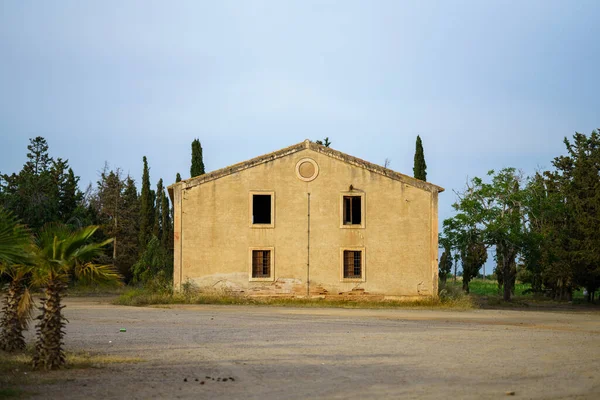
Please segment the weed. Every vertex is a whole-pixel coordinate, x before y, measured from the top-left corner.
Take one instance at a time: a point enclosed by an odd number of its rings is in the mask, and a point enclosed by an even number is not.
[[[159,293],[138,288],[134,288],[124,293],[115,300],[112,304],[135,306],[181,304],[207,304],[230,305],[254,305],[294,307],[369,308],[413,308],[426,309],[430,308],[467,309],[473,308],[474,304],[470,297],[463,294],[441,295],[439,299],[428,298],[421,300],[410,301],[394,300],[384,300],[376,301],[366,298],[349,299],[345,298],[309,298],[271,297],[263,298],[251,297],[229,293],[212,293],[202,292],[196,289],[192,291],[182,291],[182,293]]]

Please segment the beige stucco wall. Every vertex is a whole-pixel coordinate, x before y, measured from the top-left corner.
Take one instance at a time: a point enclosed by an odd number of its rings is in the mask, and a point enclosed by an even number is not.
[[[306,149],[184,190],[182,184],[173,186],[175,245],[174,283],[176,287],[189,279],[201,287],[224,288],[251,294],[307,294],[307,269],[312,294],[322,293],[337,294],[359,288],[369,293],[393,296],[437,296],[437,191],[427,191],[367,170],[309,149]],[[250,223],[250,191],[274,191],[274,228],[251,228]],[[341,193],[348,192],[351,184],[355,193],[364,193],[365,228],[340,228]],[[250,282],[249,250],[253,247],[270,247],[274,249],[274,282]],[[341,282],[341,251],[342,247],[363,247],[365,254],[365,282]],[[307,156],[319,165],[319,176],[311,182],[304,182],[296,177],[296,163]],[[310,244],[308,237],[308,196],[310,192]]]

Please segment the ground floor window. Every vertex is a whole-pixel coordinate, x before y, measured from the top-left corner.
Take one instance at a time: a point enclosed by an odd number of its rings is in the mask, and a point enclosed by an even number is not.
[[[270,276],[270,262],[271,254],[270,250],[253,250],[252,277],[257,278],[262,278]]]
[[[346,280],[349,281],[365,281],[365,271],[364,267],[365,259],[364,248],[347,248],[341,250],[341,277],[342,281]]]
[[[361,251],[356,251],[344,250],[344,278],[349,279],[347,278],[353,279],[357,278],[361,278],[362,274],[362,266]]]
[[[250,272],[249,276],[250,280],[259,281],[272,281],[274,276],[273,265],[274,267],[274,251],[272,247],[267,247],[265,248],[251,248],[250,251],[250,263],[249,261]]]

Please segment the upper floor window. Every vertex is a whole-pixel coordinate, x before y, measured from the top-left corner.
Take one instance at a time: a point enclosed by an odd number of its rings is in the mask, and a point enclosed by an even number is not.
[[[360,225],[362,218],[362,213],[361,196],[343,196],[343,225]]]
[[[270,228],[274,227],[274,192],[252,191],[250,194],[250,227],[266,228]]]
[[[340,207],[341,221],[340,226],[347,228],[365,228],[365,198],[364,193],[344,193],[341,197],[341,203]]]

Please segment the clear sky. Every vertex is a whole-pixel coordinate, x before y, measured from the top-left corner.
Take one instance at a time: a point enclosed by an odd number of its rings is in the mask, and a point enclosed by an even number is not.
[[[429,181],[448,189],[440,198],[440,220],[451,215],[451,204],[467,178],[506,166],[521,168],[527,173],[550,166],[552,158],[564,152],[563,137],[600,128],[600,1],[305,1],[7,1],[0,1],[0,172],[18,172],[24,162],[29,137],[42,136],[49,141],[51,156],[68,158],[83,187],[94,181],[105,162],[123,169],[140,182],[143,155],[148,156],[153,185],[161,176],[167,184],[173,183],[177,172],[189,178],[191,140],[201,139],[207,172],[308,139],[331,138],[333,148],[381,165],[389,157],[392,169],[411,175],[416,134],[423,138]]]

